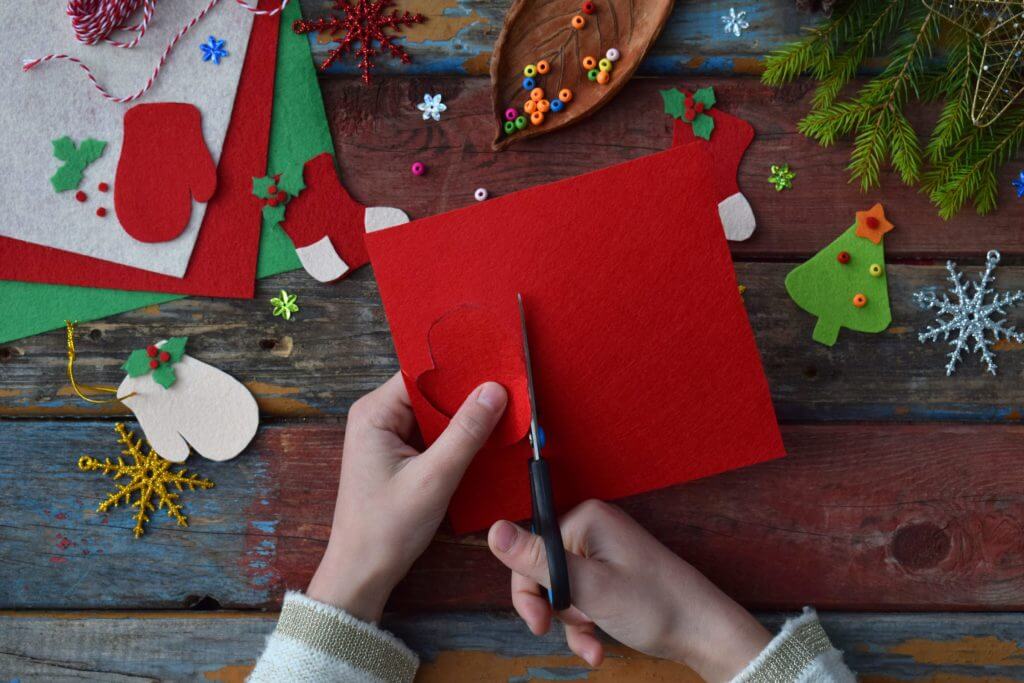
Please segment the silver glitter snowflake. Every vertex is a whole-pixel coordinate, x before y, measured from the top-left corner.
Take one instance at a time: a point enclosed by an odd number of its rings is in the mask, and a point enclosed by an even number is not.
[[[948,354],[949,362],[946,367],[947,377],[953,374],[965,349],[980,354],[990,373],[995,375],[997,366],[991,348],[994,343],[1002,338],[1024,344],[1024,333],[1018,332],[1013,326],[1005,326],[1005,317],[996,320],[994,316],[1006,316],[1006,308],[1024,301],[1024,291],[1009,293],[999,293],[989,288],[995,280],[992,273],[1000,259],[999,251],[988,251],[985,271],[981,274],[978,282],[964,283],[954,261],[947,261],[947,267],[954,302],[945,292],[940,299],[934,291],[926,290],[915,292],[913,297],[922,308],[938,310],[935,326],[930,326],[919,335],[919,342],[938,341],[940,333],[943,340],[948,340],[953,350]],[[974,349],[967,348],[973,339]],[[990,295],[993,299],[986,303],[985,299]],[[991,331],[991,339],[985,336]]]
[[[735,8],[730,8],[728,15],[721,16],[725,33],[731,33],[736,37],[740,37],[743,30],[749,28],[749,23],[745,20],[746,11],[736,12]]]
[[[423,120],[433,119],[435,121],[440,121],[441,115],[448,107],[443,103],[441,94],[432,95],[428,93],[424,95],[424,101],[416,106],[422,113]]]

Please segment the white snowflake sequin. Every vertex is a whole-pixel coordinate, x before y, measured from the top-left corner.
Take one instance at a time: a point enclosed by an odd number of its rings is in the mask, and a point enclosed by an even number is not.
[[[735,8],[730,8],[728,15],[721,16],[725,33],[731,33],[736,37],[740,37],[743,30],[749,28],[749,22],[745,20],[746,11],[736,12]]]
[[[992,344],[1002,338],[1024,344],[1024,334],[1004,325],[1006,318],[994,319],[995,316],[1005,316],[1007,307],[1024,301],[1024,291],[1009,293],[999,293],[989,288],[995,280],[992,273],[1000,259],[999,251],[988,251],[985,271],[981,273],[979,281],[965,284],[953,261],[948,261],[947,266],[954,302],[945,292],[940,299],[934,291],[924,290],[913,293],[913,298],[922,308],[938,310],[935,326],[930,326],[918,336],[920,342],[939,341],[939,335],[953,347],[946,368],[947,376],[953,375],[964,351],[980,353],[989,373],[996,375],[995,357],[991,350]],[[986,303],[984,299],[991,294],[992,300]],[[972,339],[974,343],[973,349],[969,348],[969,343]],[[986,337],[986,332],[991,332],[991,338]]]
[[[447,109],[446,105],[442,102],[442,94],[430,95],[429,93],[424,95],[424,101],[416,106],[423,114],[423,120],[433,119],[435,121],[439,121],[442,113]]]

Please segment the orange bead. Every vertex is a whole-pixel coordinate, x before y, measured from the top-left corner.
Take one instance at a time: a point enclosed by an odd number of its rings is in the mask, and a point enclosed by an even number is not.
[[[533,89],[530,93],[530,99],[535,102],[539,101],[544,98],[544,94],[545,94],[543,89],[538,87]]]
[[[572,100],[573,94],[571,90],[567,88],[565,88],[558,93],[558,97],[563,103],[567,103]]]
[[[529,114],[533,113],[536,109],[537,103],[533,100],[527,100],[523,106],[524,111]]]
[[[599,84],[607,84],[610,79],[610,73],[606,71],[599,71],[597,75],[596,80]]]
[[[586,22],[585,18],[581,15],[575,15],[571,21],[572,27],[578,30],[583,28],[585,26]]]
[[[536,103],[536,111],[543,113],[549,112],[550,107],[550,102],[546,99],[542,99]]]
[[[530,120],[533,125],[538,126],[542,124],[544,120],[544,114],[539,111],[535,111],[530,115]]]
[[[589,71],[597,66],[597,60],[592,56],[585,56],[582,60],[582,64],[585,69]]]
[[[542,75],[547,73],[550,69],[550,63],[546,60],[539,60],[536,65],[537,73]]]
[[[860,308],[864,307],[868,303],[868,299],[864,294],[858,293],[853,298],[852,302],[855,307]]]

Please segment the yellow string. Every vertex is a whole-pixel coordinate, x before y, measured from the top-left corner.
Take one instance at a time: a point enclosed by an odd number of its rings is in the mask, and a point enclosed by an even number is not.
[[[111,387],[101,387],[76,383],[73,370],[76,354],[74,339],[74,330],[77,323],[66,320],[67,334],[67,351],[68,355],[67,374],[72,387],[77,396],[90,403],[97,404],[103,404],[121,401],[137,394],[133,392],[123,397],[116,396],[118,389]],[[116,394],[113,398],[103,399],[95,399],[85,395],[83,389],[92,392]]]

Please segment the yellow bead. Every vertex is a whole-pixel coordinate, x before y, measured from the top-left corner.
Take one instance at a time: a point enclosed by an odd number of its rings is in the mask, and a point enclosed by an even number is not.
[[[612,62],[606,58],[600,60],[598,67],[601,71],[611,72],[613,68]]]
[[[540,60],[536,65],[536,69],[538,74],[546,74],[550,70],[550,66],[548,60]]]
[[[534,64],[529,64],[524,68],[523,72],[524,76],[530,78],[534,77],[538,73],[537,68]]]
[[[876,277],[880,277],[883,273],[883,267],[879,264],[873,264],[869,266],[869,272],[871,276]]]

